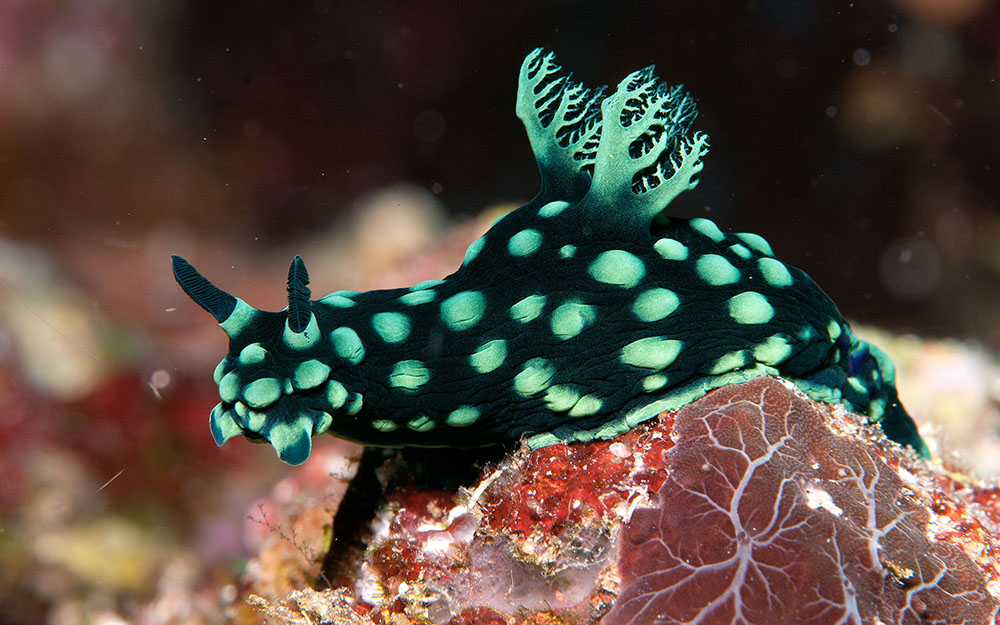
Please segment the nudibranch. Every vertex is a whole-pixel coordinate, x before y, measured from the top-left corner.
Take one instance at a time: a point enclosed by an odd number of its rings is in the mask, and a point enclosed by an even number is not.
[[[298,465],[311,454],[311,436],[326,433],[372,446],[473,447],[525,440],[532,447],[613,437],[667,410],[675,409],[719,387],[763,375],[781,376],[816,400],[841,404],[880,425],[889,438],[927,456],[927,448],[896,394],[893,364],[879,349],[857,338],[832,301],[805,273],[776,259],[766,239],[751,233],[727,234],[708,218],[672,218],[665,209],[678,194],[695,187],[709,146],[706,134],[689,131],[697,110],[682,86],[669,87],[654,75],[652,66],[627,76],[611,94],[576,83],[555,64],[554,55],[537,49],[527,56],[520,71],[516,110],[526,129],[541,175],[541,191],[531,202],[501,218],[469,248],[459,269],[450,276],[404,288],[359,292],[338,292],[311,301],[305,264],[296,256],[288,272],[288,308],[279,312],[261,311],[219,289],[178,256],[172,257],[175,277],[188,296],[214,316],[230,339],[228,353],[214,371],[222,401],[211,411],[210,429],[218,445],[237,435],[272,443],[282,461]]]

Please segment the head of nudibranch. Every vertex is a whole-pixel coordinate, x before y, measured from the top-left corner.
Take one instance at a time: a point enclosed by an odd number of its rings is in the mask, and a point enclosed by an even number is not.
[[[216,287],[180,256],[171,257],[176,281],[196,303],[213,315],[229,338],[229,351],[213,372],[221,400],[211,412],[210,429],[218,445],[240,434],[255,442],[270,442],[280,459],[290,464],[300,464],[310,456],[312,436],[327,432],[336,417],[348,418],[361,409],[362,394],[351,382],[350,367],[362,358],[364,348],[358,336],[347,330],[329,337],[336,349],[332,352],[324,348],[316,313],[324,314],[310,300],[309,279],[304,263],[298,256],[292,261],[288,276],[288,309],[278,312],[261,311]]]

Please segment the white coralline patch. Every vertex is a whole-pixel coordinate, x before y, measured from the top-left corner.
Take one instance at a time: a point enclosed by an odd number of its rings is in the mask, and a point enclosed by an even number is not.
[[[836,516],[843,516],[843,511],[833,500],[830,494],[817,483],[813,482],[806,486],[804,490],[806,497],[806,505],[812,509],[823,509]]]

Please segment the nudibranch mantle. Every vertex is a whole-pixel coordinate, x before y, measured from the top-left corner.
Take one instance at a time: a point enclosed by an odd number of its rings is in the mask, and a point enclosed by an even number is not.
[[[831,301],[805,273],[777,260],[765,239],[750,233],[726,234],[706,218],[673,218],[663,212],[672,199],[695,186],[709,145],[705,134],[689,131],[697,109],[685,90],[659,82],[651,66],[627,76],[610,96],[572,81],[554,62],[554,54],[536,50],[527,56],[520,72],[516,111],[526,128],[541,175],[541,191],[531,202],[503,217],[470,246],[461,267],[446,279],[398,289],[336,293],[311,301],[305,264],[296,256],[288,273],[288,309],[278,312],[260,311],[212,285],[181,257],[172,257],[175,278],[193,300],[214,315],[230,339],[230,349],[214,373],[222,401],[211,411],[210,428],[218,445],[237,435],[272,444],[283,461],[298,465],[310,455],[312,435],[326,433],[372,446],[483,446],[524,439],[532,446],[614,437],[663,411],[678,408],[713,389],[766,374],[784,377],[816,400],[839,403],[881,425],[888,437],[927,455],[927,449],[897,397],[892,363],[880,350],[856,337]]]

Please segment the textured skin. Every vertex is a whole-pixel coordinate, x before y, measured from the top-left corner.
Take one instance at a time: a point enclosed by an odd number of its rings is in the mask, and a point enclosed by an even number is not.
[[[881,423],[889,437],[927,454],[914,425],[897,400],[891,363],[879,350],[855,338],[833,303],[806,274],[775,259],[765,240],[753,234],[723,234],[711,220],[667,218],[662,212],[676,195],[695,186],[708,146],[704,134],[687,132],[696,113],[692,100],[678,87],[666,87],[648,68],[628,76],[611,96],[573,83],[538,49],[528,56],[521,71],[517,111],[526,126],[542,177],[542,190],[532,202],[504,217],[470,247],[462,267],[448,278],[403,289],[334,294],[311,302],[305,265],[296,257],[289,272],[289,312],[260,312],[214,287],[181,258],[174,257],[175,277],[188,294],[216,317],[231,339],[229,353],[216,370],[222,401],[212,413],[211,429],[219,445],[237,434],[273,443],[283,461],[298,464],[309,456],[311,435],[327,432],[368,445],[481,446],[527,438],[531,446],[615,436],[662,411],[677,408],[720,386],[765,374],[785,376],[817,400],[841,403]]]

